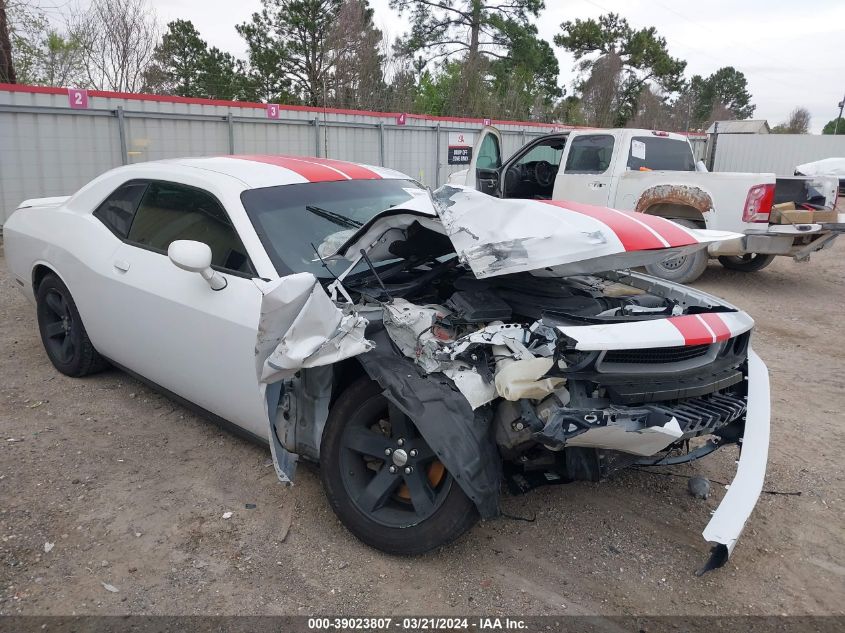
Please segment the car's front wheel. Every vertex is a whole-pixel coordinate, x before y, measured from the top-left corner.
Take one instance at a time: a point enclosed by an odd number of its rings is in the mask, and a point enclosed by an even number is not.
[[[355,382],[342,393],[333,406],[324,430],[320,454],[321,477],[330,505],[343,524],[359,539],[371,546],[391,554],[417,555],[446,544],[462,535],[478,520],[477,510],[419,433],[414,423],[387,399],[376,381],[364,378]]]
[[[56,369],[67,376],[80,377],[102,370],[108,366],[107,361],[96,351],[87,334],[78,310],[69,290],[59,277],[51,273],[45,276],[38,286],[36,293],[37,318],[42,342],[48,357]]]

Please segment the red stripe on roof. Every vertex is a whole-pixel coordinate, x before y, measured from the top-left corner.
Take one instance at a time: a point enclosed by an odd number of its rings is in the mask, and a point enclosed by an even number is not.
[[[693,315],[683,315],[685,316],[670,317],[667,321],[675,327],[682,335],[685,341],[684,345],[687,346],[714,343],[714,337],[703,323]]]
[[[639,223],[627,212],[617,212],[608,208],[567,201],[543,200],[541,202],[588,216],[605,224],[618,238],[626,251],[648,250],[665,248],[664,244],[653,234]]]
[[[636,218],[641,222],[647,225],[660,235],[673,247],[677,247],[699,243],[694,237],[677,224],[669,220],[659,217],[640,212],[636,214]]]
[[[244,160],[258,162],[284,168],[294,172],[305,178],[310,182],[340,181],[350,179],[337,170],[325,165],[318,164],[307,159],[295,157],[268,155],[235,155],[227,157]]]
[[[719,314],[715,313],[706,313],[699,315],[713,331],[716,337],[716,341],[722,341],[731,338],[731,331]]]
[[[325,158],[319,158],[307,157],[305,159],[311,162],[332,167],[341,171],[348,175],[352,179],[381,179],[380,175],[366,167],[355,163]]]

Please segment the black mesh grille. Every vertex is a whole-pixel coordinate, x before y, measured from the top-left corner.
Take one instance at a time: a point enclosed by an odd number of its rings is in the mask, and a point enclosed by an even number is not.
[[[647,405],[648,409],[661,412],[676,418],[682,430],[686,436],[694,436],[709,433],[741,417],[746,411],[746,401],[742,395],[726,392],[717,392],[706,396],[681,400],[675,404],[663,405]]]
[[[703,344],[701,345],[623,350],[612,350],[607,352],[603,359],[602,363],[635,364],[655,364],[674,363],[696,358],[706,355],[711,344]]]

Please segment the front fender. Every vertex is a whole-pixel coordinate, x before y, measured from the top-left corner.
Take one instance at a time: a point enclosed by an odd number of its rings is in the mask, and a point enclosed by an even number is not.
[[[467,496],[475,503],[482,518],[490,518],[499,515],[499,491],[501,479],[501,460],[494,440],[489,409],[481,408],[473,411],[468,401],[457,389],[452,381],[441,373],[422,374],[418,366],[395,349],[385,330],[367,334],[375,344],[375,348],[357,358],[365,370],[384,390],[385,396],[413,420],[423,437]]]

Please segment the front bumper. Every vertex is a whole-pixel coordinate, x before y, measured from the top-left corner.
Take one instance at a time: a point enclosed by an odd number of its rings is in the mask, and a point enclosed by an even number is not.
[[[705,540],[712,544],[711,557],[704,567],[696,573],[700,575],[709,570],[720,567],[728,560],[747,521],[761,494],[765,476],[768,454],[770,430],[770,390],[768,370],[758,355],[749,347],[748,352],[748,396],[745,426],[737,472],[725,496],[702,533]]]

